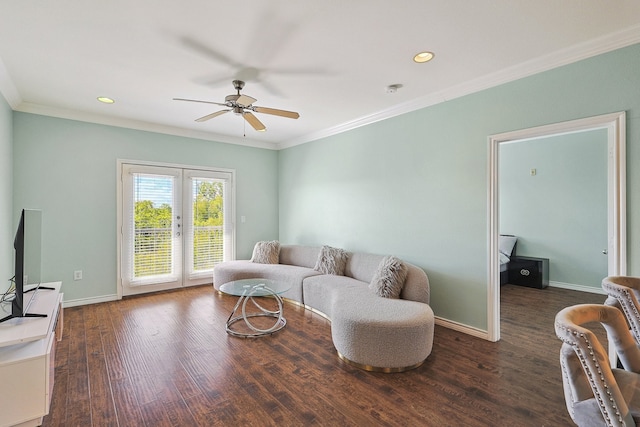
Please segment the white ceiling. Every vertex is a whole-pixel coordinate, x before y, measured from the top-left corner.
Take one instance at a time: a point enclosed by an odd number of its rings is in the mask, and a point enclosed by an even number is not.
[[[169,0],[4,0],[0,2],[0,90],[14,110],[267,148],[280,148],[302,143],[449,99],[624,46],[640,42],[640,0],[405,0],[394,2],[383,0],[249,0],[239,1]],[[234,92],[231,82],[236,77],[247,81],[243,93],[258,99],[255,105],[300,112],[299,120],[256,114],[268,129],[260,134],[231,113],[197,124],[194,119],[218,110],[219,106],[173,101],[174,96],[219,102]],[[412,55],[423,50],[435,51],[435,60],[426,64],[413,64]],[[106,105],[95,101],[98,96],[114,97],[116,104]],[[386,93],[387,85],[404,85],[395,94]]]

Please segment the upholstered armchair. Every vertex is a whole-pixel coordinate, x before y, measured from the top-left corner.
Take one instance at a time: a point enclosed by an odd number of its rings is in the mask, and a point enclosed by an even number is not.
[[[585,304],[565,308],[556,315],[555,324],[556,334],[563,342],[560,354],[560,359],[565,399],[568,411],[573,421],[579,426],[635,426],[640,423],[640,351],[636,345],[621,311],[617,308],[605,305]],[[606,351],[593,332],[581,325],[599,321],[606,329],[609,343],[614,346],[625,369],[611,369]]]
[[[637,344],[640,345],[640,277],[618,276],[609,276],[602,280],[602,288],[607,292],[608,296],[605,304],[614,306],[620,309],[624,314]]]

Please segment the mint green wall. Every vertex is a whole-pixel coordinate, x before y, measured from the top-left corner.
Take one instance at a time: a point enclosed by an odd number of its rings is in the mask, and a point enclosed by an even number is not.
[[[636,214],[640,198],[640,171],[632,165],[640,164],[640,45],[635,45],[407,114],[289,149],[280,151],[280,240],[287,243],[329,244],[353,250],[396,255],[423,268],[429,276],[432,288],[432,306],[437,316],[485,330],[487,326],[488,206],[488,135],[619,111],[627,110],[628,259],[630,273],[640,274],[640,223]]]
[[[602,278],[607,275],[608,259],[602,252],[607,246],[607,130],[601,129],[591,131],[502,144],[499,149],[500,232],[518,236],[517,255],[548,258],[550,266],[549,278],[551,282],[591,287],[600,289]],[[530,170],[536,168],[536,174],[532,177]]]
[[[4,292],[8,287],[10,282],[7,280],[13,276],[13,233],[12,210],[12,129],[12,111],[2,95],[0,95],[0,292]]]
[[[107,296],[116,294],[116,159],[126,159],[236,169],[236,217],[246,216],[246,223],[237,222],[237,254],[239,258],[249,258],[255,241],[278,238],[277,155],[275,151],[119,128],[16,112],[14,116],[14,199],[14,217],[22,207],[38,208],[43,210],[43,279],[48,280],[62,280],[66,301]],[[83,281],[73,281],[73,270],[83,270]]]

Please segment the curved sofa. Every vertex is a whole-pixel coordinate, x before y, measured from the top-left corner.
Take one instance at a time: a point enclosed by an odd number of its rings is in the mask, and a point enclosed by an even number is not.
[[[296,245],[282,245],[280,249],[278,264],[262,264],[247,260],[222,262],[214,267],[214,287],[217,291],[222,284],[235,280],[254,278],[264,278],[289,282],[291,288],[281,296],[318,312],[330,320],[333,343],[342,359],[362,369],[387,372],[400,372],[420,366],[432,351],[434,327],[434,316],[429,304],[430,291],[428,278],[423,270],[406,262],[407,274],[399,299],[379,297],[368,286],[384,256],[361,253],[349,253],[343,275],[322,274],[314,269],[322,248]]]

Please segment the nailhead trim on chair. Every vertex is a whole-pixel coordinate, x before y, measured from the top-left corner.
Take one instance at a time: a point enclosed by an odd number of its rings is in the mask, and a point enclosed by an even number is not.
[[[613,427],[612,421],[608,413],[607,407],[604,405],[604,401],[597,389],[595,381],[587,363],[587,359],[580,348],[577,345],[577,341],[568,341],[563,337],[558,335],[558,338],[572,347],[576,352],[581,363],[585,369],[589,379],[593,386],[592,389],[599,404],[607,425]],[[619,422],[623,424],[624,420],[613,399],[609,390],[609,386],[606,382],[597,359],[592,349],[592,345],[585,334],[568,328],[563,325],[556,323],[557,327],[568,332],[578,338],[582,338],[586,343],[589,350],[589,355],[595,366],[600,377],[600,380],[603,386],[607,390],[606,392],[609,397],[609,401],[613,403],[612,406],[615,410],[615,414]]]
[[[606,281],[603,281],[602,287],[612,296],[620,301],[621,308],[627,319],[640,319],[640,314],[630,295],[629,289],[622,289],[610,286]],[[640,339],[640,332],[636,323],[628,321],[628,323],[633,332],[634,337],[638,342]],[[622,299],[626,300],[627,304],[623,304],[621,301]],[[629,307],[632,307],[633,313],[629,313]]]

